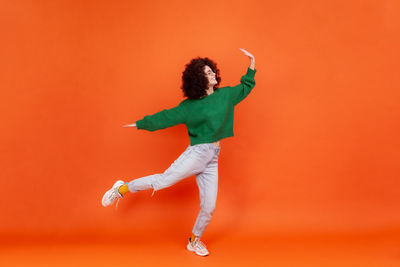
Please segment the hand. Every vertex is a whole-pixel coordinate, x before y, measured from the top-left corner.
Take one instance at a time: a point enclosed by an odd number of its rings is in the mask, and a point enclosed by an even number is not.
[[[239,48],[241,51],[251,59],[254,59],[254,56],[250,53],[244,49],[243,48]]]
[[[244,49],[240,48],[239,48],[243,53],[249,57],[251,61],[250,66],[250,68],[254,70],[255,64],[255,59],[253,55]]]
[[[136,127],[136,123],[132,123],[134,124],[129,124],[122,126],[125,127]]]

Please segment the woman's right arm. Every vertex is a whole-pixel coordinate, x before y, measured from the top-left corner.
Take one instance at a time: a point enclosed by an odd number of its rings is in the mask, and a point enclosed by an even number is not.
[[[152,115],[148,115],[132,124],[127,124],[122,127],[135,127],[138,129],[142,129],[150,131],[154,131],[167,128],[175,125],[185,123],[186,119],[186,112],[181,102],[179,105],[173,108],[169,109],[165,109]]]

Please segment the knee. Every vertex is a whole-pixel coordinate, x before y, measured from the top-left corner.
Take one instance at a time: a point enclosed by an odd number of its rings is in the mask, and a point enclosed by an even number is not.
[[[165,173],[158,174],[156,178],[153,182],[153,187],[156,191],[159,190],[170,187],[171,186],[175,184],[180,180],[181,180],[180,177],[179,173],[163,172]]]
[[[208,217],[212,217],[213,214],[215,210],[215,203],[207,203],[209,204],[205,204],[201,206],[201,208],[202,212],[206,214]]]

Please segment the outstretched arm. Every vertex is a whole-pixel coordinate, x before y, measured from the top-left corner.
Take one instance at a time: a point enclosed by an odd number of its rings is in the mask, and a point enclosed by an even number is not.
[[[135,127],[138,129],[142,129],[150,131],[154,131],[167,128],[178,124],[185,123],[186,119],[186,113],[182,103],[177,106],[173,108],[169,109],[165,109],[152,115],[148,115],[132,124],[127,124],[122,127]]]

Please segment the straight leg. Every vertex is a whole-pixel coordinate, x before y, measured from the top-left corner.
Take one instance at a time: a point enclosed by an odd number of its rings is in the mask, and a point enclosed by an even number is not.
[[[199,237],[201,237],[205,229],[209,223],[212,217],[213,213],[215,209],[216,202],[218,189],[218,160],[219,156],[220,148],[213,147],[214,155],[212,159],[208,164],[206,168],[200,173],[196,175],[196,181],[199,189],[200,199],[200,208],[201,208],[193,228],[193,234]]]

